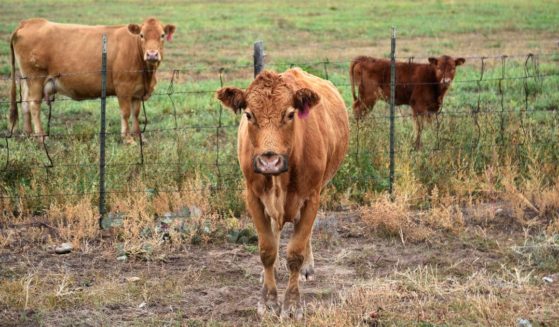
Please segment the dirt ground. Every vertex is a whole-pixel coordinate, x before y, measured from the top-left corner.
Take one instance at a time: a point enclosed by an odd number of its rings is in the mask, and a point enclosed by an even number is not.
[[[0,250],[0,277],[6,288],[0,295],[0,326],[139,325],[183,325],[190,326],[213,325],[258,325],[261,321],[256,311],[259,293],[261,265],[255,246],[221,242],[203,245],[190,245],[179,250],[170,250],[149,261],[135,260],[120,261],[116,258],[113,241],[106,241],[63,255],[55,255],[51,245],[41,245],[25,239],[31,234],[49,238],[49,227],[39,224],[0,226],[4,231],[11,230],[18,235]],[[375,279],[394,278],[403,271],[425,266],[436,267],[441,275],[460,278],[478,270],[496,271],[514,260],[505,252],[515,244],[523,244],[522,231],[514,228],[501,228],[508,225],[506,217],[497,223],[500,228],[474,226],[459,235],[439,233],[431,239],[417,244],[404,243],[397,237],[385,237],[370,230],[355,211],[322,213],[315,228],[314,243],[316,280],[302,283],[302,298],[306,305],[306,317],[311,317],[317,309],[342,304],[346,291]],[[379,312],[378,318],[381,323],[384,315],[397,315],[397,312],[388,313],[383,303],[372,303],[362,310]],[[282,258],[278,288],[281,295],[287,284],[287,271]],[[539,285],[546,296],[557,297],[559,293],[557,283],[553,287]],[[282,257],[291,229],[289,225],[282,235]],[[550,317],[542,316],[543,325],[550,325]],[[273,317],[265,321],[273,325],[275,321]],[[370,327],[379,325],[369,321]],[[536,281],[542,278],[536,273]]]

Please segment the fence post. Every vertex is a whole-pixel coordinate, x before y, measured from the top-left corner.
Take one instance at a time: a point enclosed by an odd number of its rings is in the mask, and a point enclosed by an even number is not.
[[[393,199],[393,189],[395,166],[395,157],[394,159],[395,151],[394,152],[395,143],[394,127],[395,121],[395,94],[396,72],[395,67],[396,35],[396,31],[395,27],[392,28],[391,45],[391,52],[390,57],[391,61],[390,70],[390,146],[389,153],[390,157],[389,176],[389,194]]]
[[[264,48],[263,41],[256,41],[254,44],[254,53],[253,57],[254,67],[254,77],[256,77],[264,68]]]
[[[107,67],[107,38],[105,32],[102,37],[102,45],[101,90],[101,107],[100,130],[99,136],[100,148],[99,173],[99,225],[100,229],[103,229],[102,221],[106,212],[105,203],[105,145],[106,123],[106,89]]]

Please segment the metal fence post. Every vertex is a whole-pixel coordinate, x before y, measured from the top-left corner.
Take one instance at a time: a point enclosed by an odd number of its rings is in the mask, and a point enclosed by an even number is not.
[[[395,27],[392,28],[391,47],[391,52],[390,57],[391,61],[390,72],[390,146],[389,153],[390,157],[389,176],[389,193],[393,198],[393,189],[395,166],[395,157],[394,159],[395,151],[394,152],[395,142],[394,128],[395,120],[395,95],[396,73],[395,67],[396,63],[395,61],[396,39],[396,31]]]
[[[102,45],[101,90],[101,107],[100,130],[99,136],[100,148],[99,171],[99,225],[100,229],[103,229],[102,221],[106,212],[105,201],[105,145],[106,123],[106,89],[107,67],[107,39],[106,34],[103,34],[102,39]]]
[[[264,48],[263,41],[256,41],[254,44],[254,53],[253,57],[254,67],[254,77],[256,77],[264,68]]]

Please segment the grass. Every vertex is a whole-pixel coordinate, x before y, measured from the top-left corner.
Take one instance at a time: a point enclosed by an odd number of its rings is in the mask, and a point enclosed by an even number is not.
[[[363,243],[377,242],[414,258],[422,253],[407,253],[415,248],[425,251],[441,247],[435,256],[380,272],[372,261],[375,253],[352,251],[351,237],[341,237],[346,227],[322,232],[317,226],[317,249],[339,259],[339,271],[354,270],[351,281],[335,294],[322,288],[310,306],[307,325],[356,325],[360,323],[395,325],[512,325],[520,316],[542,325],[556,321],[557,304],[555,290],[539,283],[542,276],[557,273],[557,246],[559,195],[559,104],[555,14],[559,5],[549,1],[488,1],[350,2],[291,1],[266,3],[255,1],[155,2],[139,5],[134,1],[114,3],[65,0],[61,2],[9,1],[1,4],[0,38],[6,40],[21,19],[40,16],[56,21],[107,24],[138,22],[151,14],[179,26],[174,43],[168,43],[156,93],[146,104],[148,143],[143,149],[143,165],[139,146],[123,146],[119,136],[119,109],[115,98],[108,101],[107,181],[110,233],[97,230],[99,100],[76,102],[59,97],[53,106],[48,152],[55,165],[49,169],[45,150],[30,138],[11,139],[0,146],[0,222],[0,245],[5,259],[11,251],[27,256],[29,264],[17,266],[12,260],[0,269],[0,316],[8,314],[10,321],[64,325],[93,313],[85,308],[95,307],[95,322],[108,324],[121,312],[124,324],[159,325],[163,322],[201,325],[253,320],[258,270],[254,231],[246,216],[241,198],[243,186],[235,151],[237,118],[214,99],[213,92],[220,87],[220,67],[224,84],[246,87],[252,79],[252,42],[265,40],[267,68],[282,71],[294,65],[334,82],[350,109],[352,100],[347,74],[351,58],[359,54],[387,56],[390,47],[388,37],[391,25],[398,27],[398,57],[423,61],[426,55],[450,54],[467,56],[445,100],[442,114],[424,130],[424,149],[412,151],[413,124],[408,107],[397,108],[395,202],[388,199],[388,106],[381,102],[359,127],[352,119],[350,152],[338,174],[323,193],[323,209],[354,208],[360,217],[342,223]],[[250,302],[246,309],[227,316],[227,307],[212,317],[178,304],[184,296],[199,289],[219,289],[245,279],[236,296],[226,296],[230,303]],[[40,259],[61,241],[71,242],[80,253],[105,263],[80,272],[41,266]],[[247,256],[239,271],[229,273],[229,265],[214,267],[215,261],[202,260],[208,252],[230,247],[232,258]],[[138,284],[123,282],[113,262],[122,255],[143,280]],[[466,265],[453,255],[465,248],[490,257],[486,266]],[[186,250],[194,254],[182,259],[199,264],[173,275],[173,256]],[[9,43],[0,42],[0,75],[8,77]],[[136,316],[143,301],[157,311],[151,318]],[[144,272],[145,265],[161,265],[161,279]],[[349,277],[335,274],[324,283],[331,288]],[[174,68],[182,69],[171,94],[167,94]],[[1,79],[0,92],[7,98],[9,81]],[[481,55],[496,56],[486,59],[481,82]],[[526,60],[529,52],[542,54],[536,61]],[[0,116],[5,117],[9,106],[1,101]],[[277,320],[265,318],[263,325],[276,325]],[[45,127],[48,109],[43,104],[42,116]],[[520,55],[507,58],[503,65],[500,54]],[[0,120],[0,130],[6,130],[6,120]],[[76,306],[79,313],[65,317]],[[169,312],[161,309],[170,305],[176,308]],[[214,300],[225,296],[216,291]],[[98,282],[107,271],[110,277]]]

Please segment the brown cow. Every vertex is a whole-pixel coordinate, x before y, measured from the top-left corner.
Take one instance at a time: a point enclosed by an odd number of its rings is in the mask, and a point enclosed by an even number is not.
[[[44,133],[40,120],[40,107],[43,96],[47,102],[54,93],[60,93],[77,100],[97,98],[101,96],[101,73],[102,34],[107,33],[107,95],[117,95],[121,112],[121,132],[125,142],[134,143],[129,133],[128,121],[131,111],[134,113],[133,132],[139,136],[140,130],[138,119],[141,101],[149,98],[156,84],[156,71],[163,57],[164,39],[171,40],[175,29],[174,25],[163,25],[155,18],[146,19],[142,25],[135,24],[112,26],[90,26],[52,23],[44,19],[37,18],[22,21],[11,37],[11,56],[12,74],[10,120],[10,132],[15,128],[18,116],[16,98],[15,61],[18,64],[22,78],[22,104],[24,115],[24,129],[27,134],[32,134],[30,119],[32,119],[35,134],[43,139]]]
[[[293,316],[299,320],[302,316],[299,291],[299,279],[311,279],[314,273],[314,263],[311,244],[311,235],[320,200],[321,189],[334,177],[347,151],[349,127],[346,107],[339,93],[331,83],[309,74],[296,67],[280,74],[268,71],[262,72],[245,91],[237,88],[225,87],[217,91],[217,98],[236,113],[243,111],[238,132],[238,156],[246,184],[246,206],[258,232],[260,255],[264,267],[261,300],[257,310],[261,315],[268,309],[280,311],[273,265],[278,261],[279,237],[285,223],[290,222],[294,224],[294,231],[287,248],[287,265],[290,272],[288,285],[281,311],[283,317]]]
[[[465,58],[453,58],[449,56],[442,56],[438,58],[429,57],[429,64],[424,64],[400,62],[396,62],[396,80],[395,105],[411,105],[416,128],[415,148],[419,148],[421,144],[421,132],[423,128],[422,118],[438,112],[441,107],[444,97],[455,75],[456,66],[463,65]],[[369,109],[373,108],[378,98],[389,102],[390,94],[390,60],[361,56],[353,60],[350,69],[350,76],[352,89],[354,117],[358,120],[364,117]],[[357,85],[358,95],[354,92]]]

